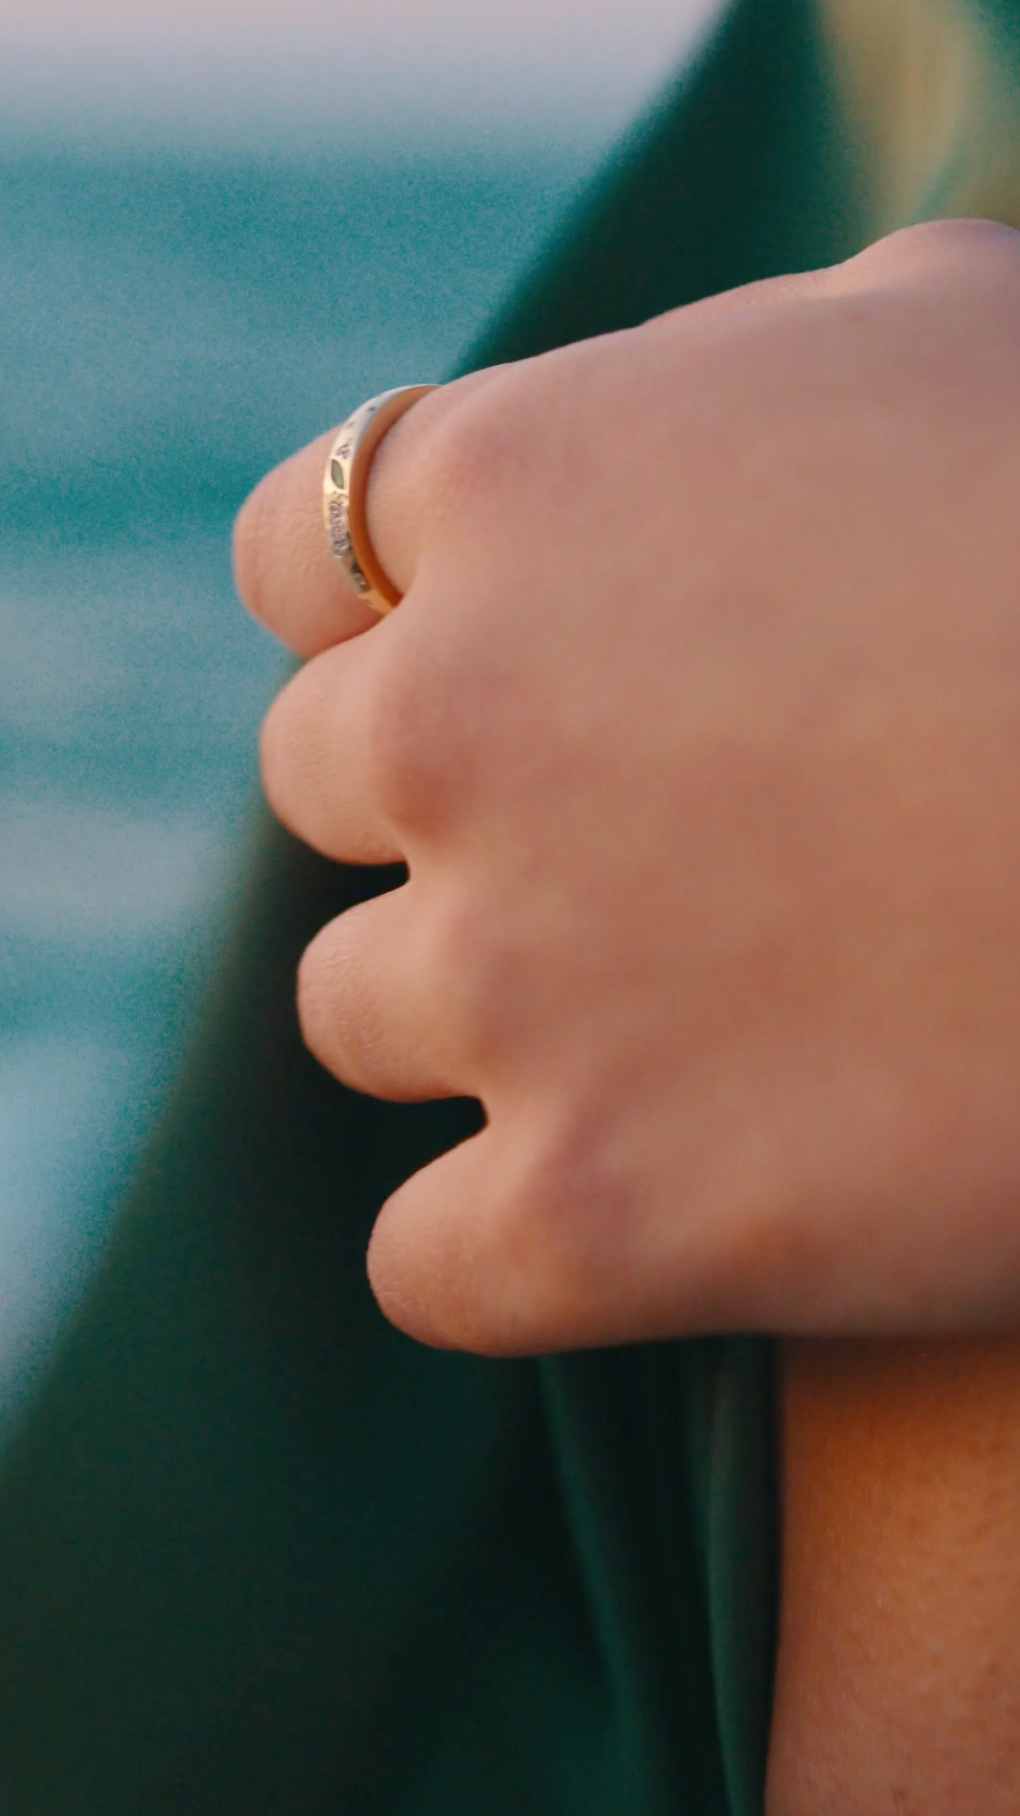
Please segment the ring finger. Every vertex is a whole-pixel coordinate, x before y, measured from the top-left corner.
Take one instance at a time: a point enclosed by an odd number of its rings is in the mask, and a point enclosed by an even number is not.
[[[247,609],[295,653],[306,658],[380,624],[378,614],[349,585],[333,557],[322,517],[323,472],[337,433],[334,429],[292,455],[263,479],[242,506],[234,531],[234,566],[238,592]],[[496,369],[486,369],[445,385],[418,400],[387,432],[371,462],[367,499],[368,532],[375,556],[401,593],[412,585],[423,533],[422,492],[440,431],[473,390],[491,381]]]

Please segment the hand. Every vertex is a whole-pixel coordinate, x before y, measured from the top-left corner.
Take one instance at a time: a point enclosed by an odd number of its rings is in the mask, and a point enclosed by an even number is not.
[[[754,286],[603,338],[454,383],[417,404],[385,440],[373,468],[368,515],[376,551],[407,597],[381,622],[348,592],[331,562],[318,513],[326,437],[267,478],[242,511],[237,534],[238,585],[249,607],[308,661],[270,709],[261,748],[269,800],[286,825],[332,859],[409,864],[408,883],[327,925],[303,957],[298,999],[305,1038],[326,1067],[354,1086],[396,1100],[471,1093],[485,1104],[486,1129],[408,1182],[381,1210],[368,1259],[376,1296],[397,1325],[430,1342],[505,1354],[730,1329],[860,1333],[1016,1322],[1020,1304],[1020,237],[992,225],[957,223],[900,233],[834,270]]]

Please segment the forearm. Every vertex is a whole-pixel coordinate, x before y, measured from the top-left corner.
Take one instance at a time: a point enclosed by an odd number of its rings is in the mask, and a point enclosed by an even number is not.
[[[1020,1337],[982,1340],[787,1344],[781,1358],[781,1446],[783,1491],[783,1576],[781,1626],[767,1802],[769,1816],[1014,1816],[1020,1809]]]

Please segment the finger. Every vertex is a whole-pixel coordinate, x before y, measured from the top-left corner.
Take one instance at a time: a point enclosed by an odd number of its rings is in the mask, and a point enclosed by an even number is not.
[[[373,720],[377,669],[389,652],[384,638],[365,638],[319,653],[293,676],[272,704],[262,726],[260,750],[263,788],[274,813],[296,836],[329,858],[352,863],[386,864],[405,857],[397,837],[381,811],[372,777]]]
[[[393,891],[352,908],[324,927],[304,953],[298,973],[298,1009],[303,1037],[313,1055],[341,1081],[368,1094],[397,1101],[421,1101],[471,1093],[456,1076],[446,1052],[451,1027],[442,1002],[442,983],[428,954],[429,920],[412,882]]]
[[[310,656],[331,645],[361,633],[378,622],[378,615],[350,588],[331,553],[322,520],[322,475],[336,431],[330,431],[283,462],[261,481],[242,506],[234,527],[233,552],[235,583],[239,596],[249,612],[299,656]]]
[[[333,429],[283,462],[260,482],[241,508],[234,530],[234,568],[238,594],[249,611],[298,655],[310,656],[378,625],[380,616],[352,590],[332,555],[322,519],[322,474],[337,432]],[[387,433],[373,458],[366,502],[369,533],[378,559],[403,593],[412,583],[423,524],[422,493],[431,465],[431,452],[441,428],[471,390],[492,376],[488,370],[451,383],[419,400]]]
[[[734,1258],[748,1253],[748,1233],[741,1212],[701,1215],[669,1192],[669,1203],[649,1204],[588,1151],[596,1138],[589,1128],[567,1143],[557,1129],[554,1093],[534,1094],[511,1107],[497,1093],[485,1098],[489,1121],[485,1130],[416,1174],[383,1205],[372,1234],[367,1262],[372,1286],[383,1313],[406,1334],[429,1345],[497,1356],[524,1355],[705,1334],[711,1330],[753,1328],[746,1296],[742,1294]]]
[[[590,1334],[605,1318],[605,1279],[594,1302],[585,1292],[592,1286],[583,1269],[573,1274],[558,1264],[555,1209],[547,1220],[525,1162],[529,1144],[512,1138],[509,1124],[498,1120],[414,1176],[383,1205],[371,1237],[367,1262],[372,1288],[386,1317],[407,1334],[434,1347],[460,1349],[497,1356],[532,1354],[598,1340]]]

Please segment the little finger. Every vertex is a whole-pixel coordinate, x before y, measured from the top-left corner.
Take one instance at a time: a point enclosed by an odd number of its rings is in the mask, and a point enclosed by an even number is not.
[[[397,1101],[421,1101],[471,1093],[469,1082],[457,1076],[446,1050],[449,1040],[449,1021],[442,1013],[442,981],[436,979],[426,951],[428,923],[415,900],[415,885],[411,883],[350,909],[323,928],[304,953],[298,973],[298,1009],[303,1037],[313,1055],[343,1083],[374,1096]]]

